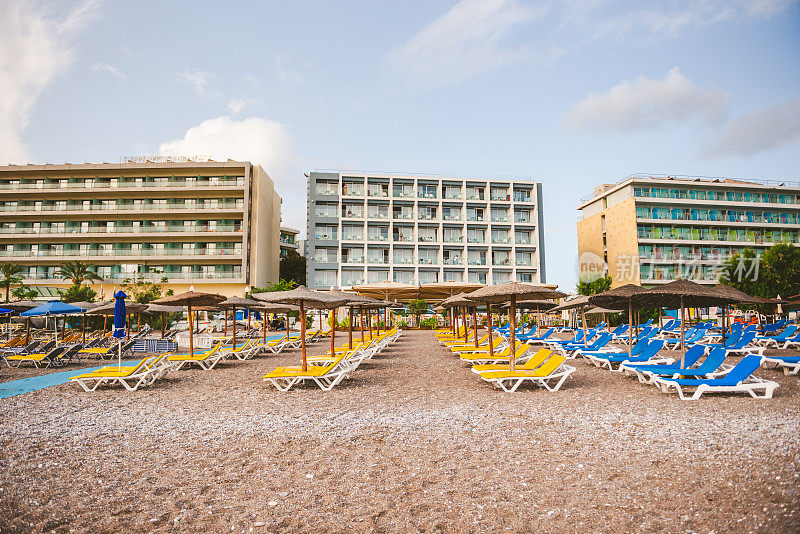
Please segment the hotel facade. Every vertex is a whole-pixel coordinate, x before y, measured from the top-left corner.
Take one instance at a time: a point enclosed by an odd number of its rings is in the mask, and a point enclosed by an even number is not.
[[[589,278],[603,270],[613,278],[613,288],[627,283],[657,285],[681,278],[687,278],[703,283],[716,283],[720,277],[722,265],[730,256],[747,248],[760,252],[777,243],[800,244],[800,183],[785,183],[751,180],[637,174],[628,177],[615,184],[604,184],[596,187],[592,195],[582,200],[577,228],[580,278]]]
[[[366,283],[392,281],[416,285],[449,281],[481,283],[502,283],[514,280],[545,283],[541,184],[528,180],[474,179],[337,171],[308,173],[307,279],[309,286],[314,288],[349,287]]]
[[[281,199],[275,191],[273,181],[261,167],[245,162],[158,161],[153,163],[0,166],[0,261],[12,261],[24,266],[23,283],[33,287],[59,288],[71,284],[54,275],[63,262],[73,260],[91,262],[105,287],[105,296],[125,281],[166,279],[166,287],[179,292],[194,286],[195,290],[240,295],[247,286],[263,286],[278,279],[278,272]]]

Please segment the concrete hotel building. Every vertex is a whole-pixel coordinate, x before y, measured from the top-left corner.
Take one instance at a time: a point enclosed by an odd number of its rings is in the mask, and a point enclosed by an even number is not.
[[[307,281],[314,288],[345,287],[388,280],[416,285],[446,281],[501,283],[512,280],[545,282],[541,198],[541,184],[529,180],[469,179],[337,171],[308,173],[308,251]]]
[[[279,240],[281,199],[275,191],[273,181],[261,167],[247,162],[225,162],[173,161],[166,158],[154,158],[158,163],[85,164],[6,166],[0,167],[0,260],[17,262],[25,267],[24,283],[33,286],[63,287],[69,284],[53,274],[64,261],[79,260],[93,263],[107,288],[105,295],[125,280],[168,278],[167,287],[179,292],[194,286],[197,291],[219,292],[227,295],[241,294],[246,286],[263,286],[278,279]]]
[[[301,255],[304,253],[300,248],[300,243],[297,238],[299,231],[293,228],[281,226],[280,231],[280,257],[281,259],[288,255],[290,251],[294,251]]]
[[[721,265],[727,257],[748,247],[758,252],[778,243],[800,244],[800,183],[782,183],[753,180],[717,179],[636,174],[628,177],[615,184],[602,184],[578,206],[582,216],[577,224],[578,243],[582,271],[587,271],[586,258],[603,258],[615,287],[627,283],[656,284],[665,283],[680,277],[708,283],[716,283]]]

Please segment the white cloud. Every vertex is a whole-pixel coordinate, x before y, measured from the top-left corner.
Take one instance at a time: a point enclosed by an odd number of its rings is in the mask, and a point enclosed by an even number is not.
[[[245,99],[237,98],[233,98],[229,100],[227,106],[228,110],[235,114],[239,113],[246,107],[248,103]]]
[[[524,47],[507,46],[504,42],[514,29],[542,15],[546,9],[524,6],[517,0],[462,0],[447,12],[410,38],[405,44],[391,52],[386,59],[388,69],[397,74],[410,86],[422,89],[434,88],[450,83],[454,83],[481,73],[494,70],[529,57],[531,53]]]
[[[127,80],[127,76],[116,67],[112,65],[105,63],[94,63],[91,67],[92,72],[105,72],[110,74],[114,76],[118,79],[121,84],[125,84]]]
[[[634,81],[624,81],[611,88],[608,92],[599,94],[591,93],[585,99],[574,106],[564,117],[562,123],[570,131],[585,131],[601,134],[612,132],[626,132],[656,129],[668,124],[681,124],[697,121],[710,125],[718,125],[725,118],[726,96],[718,89],[702,90],[676,68],[671,69],[663,80],[654,80],[641,77]]]
[[[712,148],[708,151],[708,155],[718,157],[731,155],[750,156],[800,142],[800,99],[795,99],[781,104],[769,107],[757,112],[752,112],[733,119],[724,124]]]
[[[95,15],[97,2],[90,0],[72,6],[65,12],[55,10],[53,5],[42,2],[11,1],[2,2],[0,21],[0,163],[26,163],[31,157],[22,135],[29,122],[35,103],[44,90],[58,77],[68,71],[74,61],[74,42],[77,34]]]
[[[283,199],[285,224],[304,229],[306,220],[305,195],[306,182],[302,172],[297,170],[297,165],[293,138],[284,124],[263,118],[253,117],[241,120],[235,120],[226,116],[206,120],[187,130],[183,138],[163,143],[159,147],[159,155],[181,155],[186,156],[203,155],[219,161],[230,159],[248,161],[261,165],[274,180],[279,194]]]
[[[206,89],[208,84],[213,78],[213,74],[203,70],[196,68],[191,69],[187,67],[177,73],[178,77],[192,86],[197,93],[202,96],[208,96]]]

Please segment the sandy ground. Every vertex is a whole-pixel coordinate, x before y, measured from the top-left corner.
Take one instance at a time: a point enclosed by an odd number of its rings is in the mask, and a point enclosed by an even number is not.
[[[485,384],[438,345],[431,332],[408,332],[331,393],[309,388],[280,394],[259,379],[274,366],[299,361],[299,351],[224,365],[212,371],[182,370],[148,389],[133,393],[113,389],[87,394],[70,384],[0,400],[0,532],[281,531],[410,531],[679,532],[800,532],[800,378],[762,368],[758,375],[781,382],[773,400],[757,400],[742,396],[708,396],[692,403],[629,379],[576,360],[577,370],[559,393],[529,387],[508,395]],[[313,346],[313,355],[326,348],[322,342]]]

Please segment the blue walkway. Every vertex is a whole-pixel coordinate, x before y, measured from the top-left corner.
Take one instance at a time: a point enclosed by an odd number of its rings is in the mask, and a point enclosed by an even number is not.
[[[0,383],[0,399],[18,395],[62,384],[67,383],[71,377],[90,372],[105,366],[116,365],[116,361],[108,361],[103,365],[98,367],[77,369],[68,371],[58,372]],[[123,360],[122,364],[130,364],[132,361],[128,360]],[[141,361],[139,360],[132,360],[135,362]]]

